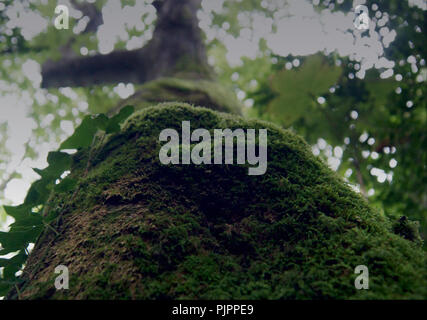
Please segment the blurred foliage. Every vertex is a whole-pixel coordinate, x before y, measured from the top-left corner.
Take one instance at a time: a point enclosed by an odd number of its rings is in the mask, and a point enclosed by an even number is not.
[[[279,71],[270,82],[271,89],[273,93],[274,97],[270,103],[266,104],[262,114],[268,115],[269,119],[280,123],[287,127],[299,122],[305,121],[307,126],[312,126],[317,125],[319,119],[324,111],[315,104],[316,98],[325,92],[337,82],[341,74],[341,68],[331,65],[319,55],[315,55],[306,59],[302,67],[297,70],[296,69]]]
[[[312,62],[317,56],[302,58],[303,65],[295,70],[286,70],[285,65],[292,62],[296,57],[279,57],[279,61],[264,78],[257,89],[250,93],[249,97],[254,99],[257,115],[286,126],[290,126],[305,137],[309,143],[314,145],[321,139],[325,139],[328,145],[322,147],[325,158],[335,155],[337,145],[342,151],[338,171],[351,183],[359,186],[362,193],[373,203],[384,210],[387,215],[394,216],[406,215],[420,221],[423,235],[427,236],[427,175],[426,171],[427,157],[427,124],[426,71],[425,60],[426,56],[425,31],[426,12],[417,7],[410,7],[406,1],[368,1],[367,5],[370,9],[375,2],[379,10],[388,12],[390,17],[388,28],[396,29],[397,37],[390,47],[385,49],[386,57],[395,62],[393,78],[381,79],[379,70],[369,70],[362,80],[354,76],[359,66],[357,61],[335,56],[328,57],[331,61],[329,67],[316,65]],[[345,1],[340,5],[328,0],[329,5],[335,4],[336,10],[350,10],[350,1]],[[314,90],[317,76],[323,78],[325,87],[322,92]],[[334,72],[336,63],[341,66],[341,75],[338,79]],[[305,78],[306,89],[298,84],[301,78]],[[306,95],[305,99],[295,97],[300,94]],[[383,170],[379,175],[377,169]]]
[[[54,27],[52,22],[57,1],[21,1],[0,1],[0,8],[0,78],[0,97],[13,97],[12,101],[17,105],[0,105],[5,115],[11,109],[11,119],[17,120],[12,115],[15,111],[34,121],[35,125],[29,138],[25,143],[25,151],[20,162],[10,166],[13,155],[6,145],[7,140],[11,138],[11,121],[0,119],[0,203],[10,203],[8,199],[4,199],[4,191],[7,183],[20,176],[14,171],[26,159],[39,162],[46,157],[47,152],[46,147],[40,148],[48,144],[52,150],[71,133],[63,128],[71,126],[75,128],[79,125],[86,114],[105,113],[121,99],[114,89],[115,85],[108,85],[77,88],[44,89],[40,88],[40,79],[32,79],[24,70],[23,65],[30,61],[39,68],[42,63],[48,59],[55,60],[59,59],[65,55],[70,56],[81,55],[80,48],[85,47],[92,54],[97,52],[98,41],[95,33],[73,32],[74,28],[83,18],[82,14],[78,19],[70,18],[70,29],[59,32]],[[25,40],[19,27],[7,23],[11,20],[7,13],[9,9],[13,11],[20,7],[19,15],[31,12],[48,20],[47,29],[30,39]],[[97,1],[96,5],[100,10],[105,1]],[[5,220],[5,215],[0,212],[0,222]],[[143,33],[151,27],[147,26],[139,33]],[[118,43],[118,47],[123,47],[123,43]]]
[[[13,2],[13,0],[4,0],[0,2],[0,54],[6,54],[11,53],[20,52],[24,51],[27,47],[24,39],[21,33],[19,28],[7,28],[6,25],[9,20],[6,14],[6,10]]]

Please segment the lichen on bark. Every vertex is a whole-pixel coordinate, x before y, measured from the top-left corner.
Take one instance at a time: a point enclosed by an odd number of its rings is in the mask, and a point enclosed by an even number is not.
[[[121,132],[104,138],[90,150],[84,149],[75,154],[71,176],[79,180],[76,190],[52,196],[48,207],[61,213],[56,226],[59,236],[47,229],[37,243],[25,267],[20,294],[22,298],[81,299],[299,299],[427,298],[426,253],[416,244],[394,233],[392,223],[370,206],[318,158],[313,156],[307,144],[299,136],[268,123],[243,118],[181,103],[169,103],[142,109],[134,114],[124,125]],[[268,129],[268,168],[265,175],[247,176],[247,165],[162,165],[157,157],[160,148],[159,133],[166,128],[181,129],[181,121],[190,120],[192,128]],[[60,264],[68,266],[70,273],[70,290],[56,291],[53,282],[55,277],[54,268]],[[367,265],[370,273],[370,290],[356,290],[354,286],[354,268],[358,265]]]

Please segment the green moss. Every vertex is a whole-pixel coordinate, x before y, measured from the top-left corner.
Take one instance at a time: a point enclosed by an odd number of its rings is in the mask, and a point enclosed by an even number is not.
[[[75,157],[71,176],[79,180],[79,186],[73,193],[75,198],[70,202],[71,194],[58,194],[51,202],[51,208],[62,208],[62,222],[58,224],[59,237],[49,234],[36,244],[23,275],[34,275],[21,289],[23,298],[48,297],[58,299],[76,298],[81,299],[303,299],[423,299],[427,298],[427,266],[425,253],[404,227],[399,228],[372,208],[320,160],[312,155],[309,147],[299,136],[265,122],[244,120],[238,117],[180,103],[168,103],[138,111],[124,124],[122,132],[105,138],[92,150],[81,150]],[[265,175],[249,177],[246,165],[162,165],[158,159],[160,131],[166,128],[180,129],[183,120],[191,120],[191,128],[268,128],[268,168]],[[51,282],[54,267],[60,264],[68,265],[73,281],[68,291],[52,291]],[[369,266],[370,290],[356,290],[354,268],[359,265]]]

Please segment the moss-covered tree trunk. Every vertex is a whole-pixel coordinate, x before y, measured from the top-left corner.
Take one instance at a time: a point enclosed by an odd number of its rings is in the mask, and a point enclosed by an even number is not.
[[[54,227],[59,235],[47,229],[34,248],[24,272],[25,281],[20,290],[20,298],[90,299],[229,298],[426,298],[426,269],[425,252],[413,242],[393,233],[390,222],[373,209],[322,162],[311,154],[310,148],[297,136],[267,123],[244,120],[238,117],[177,103],[171,103],[144,109],[130,118],[120,133],[105,137],[90,148],[82,150],[75,155],[71,176],[80,182],[74,191],[54,194],[48,206],[61,214]],[[164,165],[159,162],[159,133],[166,128],[181,129],[181,122],[189,120],[193,128],[245,128],[268,128],[268,169],[265,175],[249,176],[247,165]],[[354,270],[359,264],[369,267],[370,290],[357,290],[354,286]],[[54,268],[59,265],[66,265],[71,273],[69,290],[56,290]]]
[[[300,137],[267,123],[245,120],[234,114],[239,113],[238,104],[203,71],[189,77],[190,70],[206,70],[204,56],[196,69],[186,59],[182,65],[176,60],[149,83],[129,101],[140,109],[124,125],[121,132],[101,137],[90,147],[74,154],[71,177],[78,180],[77,188],[68,192],[51,194],[47,211],[60,213],[53,227],[57,232],[46,229],[36,243],[23,273],[24,282],[8,298],[99,299],[155,299],[178,298],[223,299],[292,298],[427,298],[427,277],[425,253],[416,243],[392,232],[393,226],[387,219],[374,210],[319,159],[313,156],[309,147]],[[182,121],[190,121],[192,129],[251,128],[268,130],[268,170],[263,176],[248,176],[248,165],[162,165],[159,160],[159,133],[166,128],[181,130]],[[87,78],[65,73],[71,65],[85,65],[87,60],[50,66],[51,70],[65,70],[64,75],[46,82],[51,84],[96,82],[97,75]],[[368,290],[357,290],[354,285],[354,270],[359,264],[369,267],[370,285]],[[54,284],[58,264],[69,267],[70,282],[69,289],[56,291]],[[194,10],[173,10],[169,0],[160,7],[171,18],[192,12],[187,21],[195,21]],[[158,105],[161,101],[186,101],[209,109],[176,102]],[[404,236],[410,228],[402,221],[398,232]],[[199,1],[185,0],[190,9]],[[211,109],[229,112],[220,113]]]

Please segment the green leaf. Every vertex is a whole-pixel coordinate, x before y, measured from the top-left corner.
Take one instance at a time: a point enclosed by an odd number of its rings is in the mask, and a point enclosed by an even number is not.
[[[12,230],[12,229],[8,232],[0,232],[0,243],[4,249],[0,251],[0,255],[4,255],[3,250],[16,251],[25,248],[30,242],[34,242],[42,230],[42,226],[34,226],[36,227],[27,228],[29,229],[24,231]]]
[[[116,132],[120,130],[120,126],[119,124],[125,120],[133,113],[134,109],[132,106],[126,106],[121,109],[119,113],[113,117],[109,119],[104,114],[100,114],[95,116],[86,116],[83,120],[79,127],[75,130],[74,134],[61,144],[60,149],[77,149],[87,147],[91,145],[94,136],[98,130],[102,130],[108,133],[112,133]]]
[[[31,209],[27,206],[23,205],[18,205],[20,206],[3,206],[3,207],[7,214],[14,218],[16,220],[20,220],[25,218],[28,214],[30,210]]]
[[[106,133],[114,133],[120,131],[120,124],[130,116],[134,111],[134,107],[129,105],[128,105],[123,108],[122,108],[118,114],[109,119],[106,129]]]
[[[49,223],[56,219],[58,217],[59,213],[57,210],[50,210],[46,217],[43,218],[43,220],[45,223]]]
[[[95,125],[97,129],[105,131],[108,125],[109,119],[106,115],[102,114],[97,114],[93,119],[94,123],[94,127]]]
[[[31,213],[26,217],[22,219],[15,221],[11,226],[12,229],[13,227],[15,231],[19,228],[31,228],[33,227],[42,225],[43,221],[42,217],[40,214],[36,213]]]
[[[14,285],[9,281],[0,280],[0,296],[6,296],[12,287]]]
[[[58,192],[66,192],[72,190],[77,185],[77,180],[67,177],[62,180],[58,185],[54,185],[55,180],[60,178],[61,174],[71,168],[72,162],[72,157],[66,153],[58,151],[54,152],[50,152],[47,157],[48,167],[44,169],[32,169],[42,177],[33,183],[30,188],[25,199],[24,204],[16,207],[8,206],[4,207],[6,213],[13,217],[16,221],[12,224],[9,232],[0,232],[0,243],[2,247],[0,251],[0,255],[20,251],[17,255],[10,259],[0,259],[0,267],[4,267],[3,274],[5,279],[15,279],[15,273],[20,269],[27,258],[24,250],[30,242],[35,242],[42,231],[44,227],[43,222],[47,223],[57,217],[57,211],[50,212],[48,216],[43,219],[40,214],[32,212],[32,208],[40,205],[44,205],[47,200],[53,186],[54,190]],[[109,134],[120,130],[120,124],[132,114],[135,109],[131,106],[127,106],[121,109],[119,113],[110,119],[102,114],[93,117],[89,116],[85,117],[80,126],[75,130],[74,134],[61,144],[60,149],[76,149],[90,146],[97,131],[102,130]],[[10,288],[11,284],[2,280],[0,283],[0,296],[6,294]]]
[[[41,176],[43,176],[44,173],[43,172],[44,170],[43,169],[33,168],[32,167],[33,171],[34,171]]]
[[[75,131],[72,136],[71,136],[66,140],[62,143],[59,149],[75,149],[84,148],[90,146],[92,142],[93,138],[99,127],[106,126],[107,118],[105,117],[100,117],[96,116],[94,117],[90,116],[86,116],[82,121],[79,127],[77,127]]]
[[[49,166],[43,170],[39,169],[32,169],[37,173],[43,178],[34,182],[31,186],[28,192],[24,202],[26,206],[33,207],[44,203],[48,198],[50,191],[50,187],[56,179],[58,179],[63,172],[70,169],[72,162],[72,158],[68,153],[58,152],[49,152],[47,159]]]
[[[289,126],[300,119],[312,117],[311,113],[317,111],[313,109],[315,98],[322,94],[327,93],[329,88],[337,82],[342,72],[341,67],[333,66],[326,62],[324,58],[319,55],[314,55],[307,58],[303,64],[299,69],[285,70],[278,73],[274,78],[271,85],[273,90],[277,95],[275,99],[268,105],[268,110],[279,123]]]
[[[4,248],[0,250],[0,255],[5,255],[10,253],[14,253],[14,252],[18,251],[18,249],[8,248]]]
[[[69,191],[74,189],[77,184],[77,180],[72,178],[66,177],[57,185],[55,185],[54,190],[61,193]]]
[[[30,227],[37,226],[42,224],[42,219],[41,215],[37,213],[33,213],[29,207],[22,205],[15,207],[8,206],[4,206],[6,213],[14,218],[15,222],[11,226],[11,228],[16,230],[17,227]]]
[[[20,270],[27,258],[27,256],[24,252],[20,252],[15,256],[9,259],[1,259],[0,264],[4,267],[3,274],[3,279],[9,280],[10,279],[15,279],[15,273]],[[2,261],[3,263],[5,265],[2,265]]]
[[[35,181],[30,188],[24,201],[24,204],[29,207],[32,207],[37,206],[41,204],[44,204],[48,198],[50,190],[49,191],[48,185],[55,179],[49,179],[46,178]]]
[[[68,154],[63,152],[59,152],[58,151],[54,152],[49,152],[47,159],[49,165],[50,166],[43,171],[49,176],[57,178],[57,177],[65,171],[70,169],[71,167],[72,161],[72,157]]]
[[[0,258],[0,267],[8,267],[12,265],[17,261],[21,261],[19,260],[22,259],[22,254],[21,257],[19,257],[17,256],[20,256],[20,253],[19,253],[13,257],[8,259],[2,258]],[[19,258],[16,258],[17,257]]]

